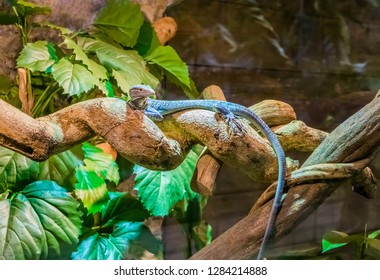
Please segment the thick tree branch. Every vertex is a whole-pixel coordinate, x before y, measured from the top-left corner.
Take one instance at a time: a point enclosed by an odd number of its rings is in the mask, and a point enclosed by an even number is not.
[[[45,117],[34,119],[0,99],[0,114],[2,120],[0,124],[0,145],[18,152],[34,160],[43,161],[52,155],[69,149],[76,145],[97,135],[101,136],[108,142],[124,157],[136,163],[155,169],[172,169],[179,165],[185,156],[184,152],[176,141],[169,139],[158,129],[156,125],[140,112],[127,109],[125,102],[119,99],[107,98],[100,98],[79,103],[65,108]]]
[[[369,157],[374,150],[380,145],[380,124],[379,120],[380,112],[380,93],[374,99],[374,100],[344,122],[331,133],[312,154],[303,166],[307,167],[312,165],[326,163],[345,163],[357,161]],[[268,203],[260,207],[254,207],[248,215],[216,239],[209,245],[194,255],[191,259],[249,259],[254,257],[258,250],[265,230],[266,224],[272,203]],[[276,240],[282,237],[288,233],[307,217],[335,191],[343,180],[335,180],[327,183],[323,181],[319,182],[301,184],[294,187],[289,190],[284,200],[283,205],[276,222],[276,228],[275,233],[272,239]]]
[[[173,169],[181,163],[189,149],[197,143],[207,146],[213,155],[222,161],[237,168],[252,178],[258,181],[271,182],[277,178],[277,167],[275,154],[269,143],[245,122],[248,133],[244,134],[232,132],[223,119],[218,119],[213,112],[202,110],[191,110],[177,113],[167,117],[162,122],[155,124],[139,111],[132,111],[123,100],[112,98],[100,98],[79,103],[65,108],[45,117],[34,119],[0,99],[0,111],[2,118],[0,125],[0,145],[16,151],[34,160],[42,161],[54,154],[67,150],[80,143],[98,135],[104,138],[121,155],[133,162],[152,169],[163,170]],[[265,113],[265,109],[258,113]],[[280,116],[282,111],[277,111]]]

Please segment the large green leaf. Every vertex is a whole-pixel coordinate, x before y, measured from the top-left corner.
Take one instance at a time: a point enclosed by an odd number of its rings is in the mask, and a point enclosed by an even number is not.
[[[135,176],[136,184],[134,188],[138,191],[138,195],[145,207],[155,216],[167,216],[175,204],[184,199],[185,195],[190,196],[187,190],[190,190],[190,183],[195,167],[198,156],[195,152],[191,151],[190,152],[184,161],[176,169],[169,171],[153,171],[136,165],[135,169],[136,177]]]
[[[78,247],[78,251],[72,254],[72,258],[76,260],[113,260],[132,259],[136,259],[140,257],[140,255],[136,255],[136,252],[140,252],[144,249],[156,254],[159,250],[160,244],[151,233],[149,229],[140,222],[117,222],[114,230],[110,235],[97,233],[82,241]]]
[[[140,10],[140,6],[128,0],[109,0],[104,8],[98,12],[97,16],[93,24],[100,29],[114,40],[119,43],[127,47],[133,47],[136,43],[137,39],[139,35],[140,28],[144,22],[144,18],[142,13]]]
[[[198,94],[194,84],[189,77],[189,73],[187,65],[181,59],[178,55],[176,51],[170,46],[160,46],[155,48],[152,52],[148,54],[145,58],[149,63],[158,65],[164,70],[167,75],[169,80],[182,88],[185,92],[185,93],[191,97],[196,97]]]
[[[147,84],[153,88],[157,87],[159,82],[157,78],[150,73],[145,66],[145,61],[140,57],[136,51],[130,50],[124,50],[107,43],[97,40],[82,37],[78,39],[78,44],[86,51],[95,52],[102,65],[105,66],[115,79],[123,92],[128,92],[131,86],[138,84]]]
[[[101,215],[101,219],[104,227],[115,225],[114,224],[119,221],[143,221],[149,217],[149,213],[147,211],[142,205],[140,201],[136,199],[125,193],[117,192],[109,192],[110,199],[106,206],[102,210]]]
[[[17,67],[21,67],[30,69],[33,73],[35,71],[50,72],[50,67],[59,60],[56,55],[54,46],[52,43],[45,41],[37,41],[33,43],[28,43],[23,49],[17,59]]]
[[[82,145],[82,151],[83,149],[85,159],[84,160],[85,165],[90,169],[94,171],[98,174],[104,179],[114,183],[118,185],[120,178],[118,166],[115,161],[111,155],[104,152],[101,148],[91,145],[85,141]]]
[[[54,259],[59,258],[66,259],[71,253],[78,242],[78,237],[81,232],[81,214],[78,210],[79,203],[71,196],[67,193],[65,189],[50,181],[37,181],[27,186],[22,192],[14,194],[10,199],[0,200],[0,258],[5,259]]]
[[[79,45],[74,42],[71,38],[65,36],[64,44],[70,49],[72,49],[76,57],[76,59],[83,62],[83,64],[87,66],[88,70],[90,70],[94,77],[95,83],[101,91],[105,94],[109,96],[113,96],[113,92],[111,87],[107,87],[107,83],[108,79],[107,71],[104,67],[88,57]]]
[[[141,27],[139,37],[138,37],[136,45],[134,47],[138,52],[141,56],[143,56],[149,53],[155,49],[156,47],[161,46],[161,44],[157,36],[157,34],[153,27],[151,23],[145,21]]]
[[[30,182],[32,179],[37,178],[39,170],[39,165],[37,162],[33,161],[26,157],[8,149],[0,147],[0,193],[5,191],[9,188],[14,186],[19,185],[23,182]]]
[[[75,184],[75,192],[77,197],[82,201],[84,206],[88,209],[88,214],[99,212],[109,199],[107,187],[104,179],[98,176],[97,172],[92,169],[85,166],[80,166],[76,171],[76,175],[78,183]]]
[[[64,90],[64,93],[71,95],[79,95],[84,92],[86,92],[93,88],[97,83],[95,78],[90,71],[85,68],[84,66],[77,63],[73,63],[66,58],[61,58],[59,62],[53,65],[52,69],[52,73],[54,78]]]
[[[38,176],[38,180],[50,180],[54,181],[58,184],[67,188],[72,189],[76,180],[75,173],[75,169],[80,165],[81,161],[70,151],[66,151],[52,156],[49,159],[41,163],[40,164],[40,172]]]
[[[169,72],[175,76],[186,86],[190,88],[190,81],[188,69],[187,65],[180,58],[175,50],[170,46],[159,46],[152,51],[149,55],[144,58],[151,63],[157,64],[161,67],[166,71]]]

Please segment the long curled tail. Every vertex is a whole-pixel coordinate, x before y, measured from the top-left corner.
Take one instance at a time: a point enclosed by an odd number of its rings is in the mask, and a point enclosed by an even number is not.
[[[265,122],[251,111],[247,109],[241,109],[245,112],[241,115],[247,119],[257,127],[267,138],[271,144],[277,156],[278,166],[278,176],[277,185],[272,207],[266,228],[257,258],[259,260],[264,258],[265,251],[267,248],[269,241],[272,236],[274,229],[277,216],[282,204],[282,196],[284,191],[286,171],[287,171],[286,164],[285,154],[277,138]]]
[[[274,229],[277,216],[282,204],[282,197],[285,184],[286,168],[286,163],[285,156],[282,149],[281,150],[282,156],[276,151],[278,158],[278,163],[279,173],[276,190],[273,202],[273,204],[268,221],[266,229],[258,255],[256,259],[260,260],[264,258],[265,251],[268,245],[269,241],[272,236]]]

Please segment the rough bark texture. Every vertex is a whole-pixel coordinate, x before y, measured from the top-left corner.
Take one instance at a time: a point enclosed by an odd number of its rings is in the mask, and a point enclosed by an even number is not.
[[[165,121],[155,124],[140,112],[129,109],[124,101],[112,98],[100,98],[79,103],[65,108],[45,117],[34,119],[0,99],[2,121],[0,125],[0,145],[16,151],[38,161],[43,161],[52,155],[68,149],[96,135],[103,137],[113,148],[126,158],[138,164],[152,169],[165,170],[172,169],[179,165],[190,148],[197,143],[207,146],[214,156],[225,163],[235,167],[257,181],[271,182],[277,178],[276,156],[268,141],[260,136],[257,132],[246,124],[247,133],[243,135],[231,131],[223,120],[217,118],[214,112],[203,110],[192,110],[180,112],[167,117]],[[266,111],[261,109],[260,114]],[[291,170],[296,167],[290,166]]]
[[[16,151],[34,160],[42,161],[54,154],[67,150],[80,143],[98,135],[107,140],[121,155],[130,160],[153,169],[170,169],[178,166],[185,156],[178,142],[169,139],[147,118],[140,112],[127,109],[125,102],[119,99],[105,98],[99,98],[76,104],[44,117],[34,119],[0,99],[0,112],[2,119],[0,126],[0,145]]]
[[[380,93],[374,99],[374,100],[348,119],[333,131],[310,156],[303,166],[307,166],[324,163],[342,163],[356,161],[369,157],[374,150],[380,145],[380,124],[378,120],[380,113]],[[253,258],[258,251],[265,228],[272,203],[268,203],[259,208],[254,207],[248,215],[215,240],[209,245],[194,255],[191,259],[248,259]],[[283,202],[283,205],[276,222],[276,229],[272,240],[276,240],[287,234],[306,218],[334,192],[340,184],[341,180],[327,182],[323,181],[302,184],[292,188],[288,191]]]

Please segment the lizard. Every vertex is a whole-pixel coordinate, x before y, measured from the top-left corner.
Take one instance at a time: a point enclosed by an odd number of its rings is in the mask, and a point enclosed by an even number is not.
[[[169,101],[152,99],[151,96],[155,96],[155,92],[150,86],[144,85],[135,85],[130,88],[129,93],[131,99],[128,102],[132,109],[140,110],[147,116],[154,121],[162,121],[164,116],[172,113],[189,109],[203,109],[215,112],[220,113],[228,125],[233,129],[238,129],[244,133],[244,127],[239,122],[237,116],[246,119],[264,134],[271,144],[276,154],[278,163],[278,179],[273,204],[257,258],[259,260],[264,259],[264,255],[270,239],[273,233],[277,215],[281,206],[283,192],[285,184],[286,168],[286,163],[285,154],[276,136],[264,121],[252,111],[241,105],[231,102],[215,100],[179,100]]]

